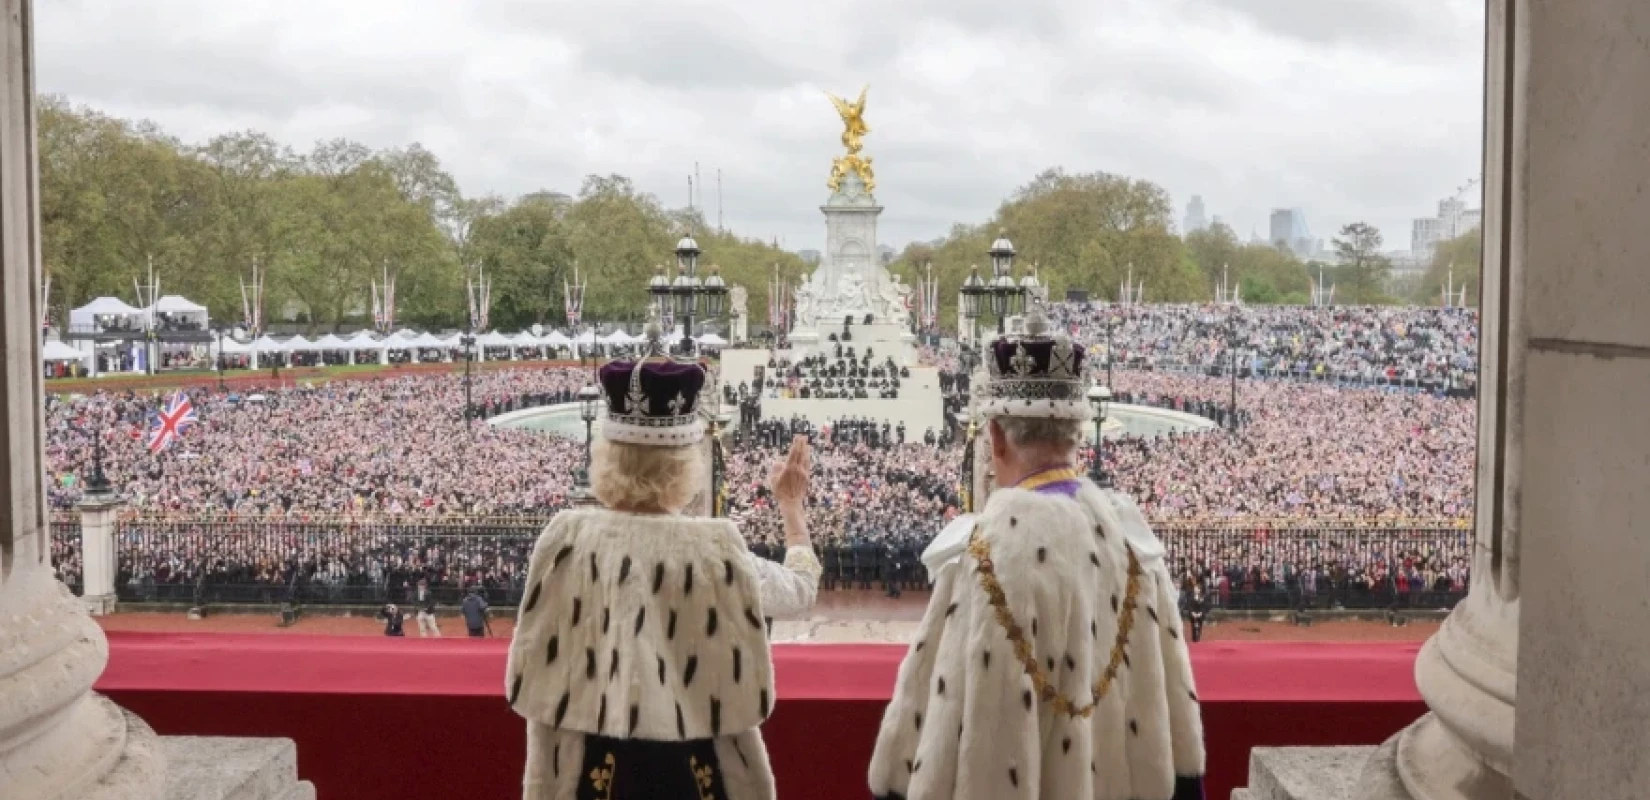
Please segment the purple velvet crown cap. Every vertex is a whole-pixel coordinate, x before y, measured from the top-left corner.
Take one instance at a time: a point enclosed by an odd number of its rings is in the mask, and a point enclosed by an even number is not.
[[[1051,375],[1051,364],[1058,342],[1053,338],[1005,337],[992,341],[991,346],[991,356],[994,362],[993,376],[1000,376],[1005,379],[1079,380],[1085,354],[1084,347],[1074,342],[1067,342],[1070,354],[1069,359],[1053,366]],[[1024,363],[1028,369],[1023,374],[1015,361],[1022,348],[1028,361]]]
[[[632,397],[632,372],[638,368],[635,361],[613,361],[601,366],[599,373],[610,416],[655,417],[662,418],[689,415],[695,411],[699,394],[706,380],[705,370],[696,363],[667,360],[650,360],[641,363],[639,385],[642,403],[638,406]]]

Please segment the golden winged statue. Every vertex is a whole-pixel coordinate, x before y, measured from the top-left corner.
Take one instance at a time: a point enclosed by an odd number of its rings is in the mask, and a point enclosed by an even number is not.
[[[868,86],[862,88],[857,100],[852,102],[825,92],[835,106],[844,125],[841,141],[847,150],[846,154],[833,160],[832,173],[827,185],[833,192],[838,191],[842,181],[850,172],[858,176],[867,193],[874,190],[875,182],[871,158],[860,155],[863,136],[870,131],[863,118]]]
[[[863,116],[868,88],[868,86],[862,88],[857,101],[851,103],[828,92],[826,93],[835,106],[845,127],[841,140],[849,154],[856,154],[862,149],[862,137],[870,130],[864,121]]]

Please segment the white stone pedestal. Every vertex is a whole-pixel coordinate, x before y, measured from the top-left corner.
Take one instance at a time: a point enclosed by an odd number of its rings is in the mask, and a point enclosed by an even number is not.
[[[81,546],[83,566],[83,588],[81,600],[88,613],[98,616],[114,612],[116,605],[115,578],[116,572],[115,531],[118,512],[123,503],[115,494],[87,495],[78,506],[81,522]]]

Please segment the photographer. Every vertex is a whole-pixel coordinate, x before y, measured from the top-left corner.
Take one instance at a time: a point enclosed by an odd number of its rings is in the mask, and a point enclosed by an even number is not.
[[[379,619],[384,619],[386,624],[384,635],[391,637],[404,637],[404,613],[394,604],[387,604],[377,615]]]
[[[488,603],[482,595],[482,590],[480,586],[474,586],[462,602],[461,607],[469,636],[478,638],[486,636]]]

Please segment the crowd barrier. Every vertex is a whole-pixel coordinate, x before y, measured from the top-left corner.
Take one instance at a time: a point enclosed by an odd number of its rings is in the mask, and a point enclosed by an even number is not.
[[[450,607],[459,603],[468,585],[479,582],[493,606],[518,604],[533,544],[547,521],[546,517],[360,518],[336,516],[300,518],[159,516],[131,514],[118,519],[115,532],[116,596],[129,603],[368,605],[411,602],[414,585],[424,572],[413,564],[435,565],[441,577],[430,585],[437,602]],[[1162,521],[1153,525],[1167,547],[1172,567],[1218,560],[1225,565],[1271,571],[1286,563],[1345,563],[1374,558],[1393,563],[1410,553],[1470,553],[1471,529],[1459,520],[1235,520],[1215,522]],[[1311,582],[1269,574],[1263,583],[1244,573],[1225,587],[1208,591],[1210,610],[1450,608],[1464,595],[1465,585],[1415,585],[1327,579]],[[57,515],[51,525],[53,558],[64,581],[78,592],[79,521],[71,515]],[[883,585],[880,573],[871,582]]]

